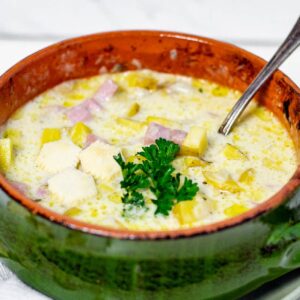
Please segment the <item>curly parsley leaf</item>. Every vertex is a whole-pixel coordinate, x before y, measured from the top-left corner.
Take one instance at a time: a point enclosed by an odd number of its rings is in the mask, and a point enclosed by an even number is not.
[[[168,165],[174,160],[180,149],[179,145],[167,140],[163,139],[164,138],[160,138],[155,141],[155,144],[153,144],[147,147],[142,147],[143,151],[138,153],[141,156],[147,159],[147,160],[152,167],[156,169],[161,166],[165,166]]]
[[[122,199],[124,204],[132,204],[136,206],[141,207],[145,206],[145,203],[143,195],[141,193],[134,191],[133,192],[127,193],[124,195]]]
[[[198,185],[186,177],[182,180],[183,176],[179,173],[174,174],[175,170],[171,163],[174,160],[180,149],[179,145],[167,140],[161,138],[155,141],[155,144],[146,147],[142,147],[143,151],[139,152],[136,154],[145,158],[142,162],[136,164],[131,162],[127,163],[125,162],[120,154],[114,157],[115,159],[122,169],[123,179],[121,182],[121,187],[127,191],[122,198],[122,202],[125,204],[130,204],[139,207],[145,206],[145,201],[141,191],[148,189],[155,195],[155,198],[150,200],[157,206],[155,214],[159,214],[168,215],[174,205],[179,202],[193,199],[199,189]]]
[[[114,158],[120,166],[122,170],[123,178],[121,182],[121,187],[127,190],[131,191],[135,191],[139,189],[143,189],[149,187],[150,182],[146,175],[142,172],[139,172],[141,168],[141,165],[132,163],[133,162],[126,163],[123,159],[120,153],[116,156],[114,156]]]

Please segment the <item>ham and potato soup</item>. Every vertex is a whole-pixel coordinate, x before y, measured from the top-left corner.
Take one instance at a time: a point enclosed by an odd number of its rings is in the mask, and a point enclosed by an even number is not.
[[[296,158],[293,143],[287,132],[271,112],[253,102],[231,134],[226,137],[217,133],[220,124],[239,97],[241,93],[204,80],[143,70],[108,74],[65,82],[43,93],[15,112],[0,131],[0,168],[10,182],[27,196],[52,210],[85,222],[111,227],[138,230],[167,230],[192,227],[208,224],[238,215],[260,204],[279,190],[289,180],[296,168]],[[163,144],[159,149],[157,141]],[[151,153],[150,158],[145,153]],[[155,155],[159,156],[159,163]]]

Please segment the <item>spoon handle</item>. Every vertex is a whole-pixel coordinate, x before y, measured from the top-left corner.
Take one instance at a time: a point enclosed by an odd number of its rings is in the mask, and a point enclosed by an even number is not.
[[[290,33],[274,55],[271,59],[259,73],[241,97],[236,103],[223,122],[218,131],[220,134],[227,135],[231,130],[236,121],[245,109],[255,94],[258,90],[264,83],[273,73],[290,55],[300,44],[300,16]]]

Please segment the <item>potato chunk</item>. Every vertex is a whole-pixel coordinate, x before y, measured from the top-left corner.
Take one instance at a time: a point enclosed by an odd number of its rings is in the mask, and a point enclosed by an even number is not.
[[[229,217],[233,217],[237,215],[241,214],[246,211],[247,211],[247,207],[243,205],[239,204],[234,204],[230,206],[224,210],[225,215],[227,215]]]
[[[73,143],[81,147],[83,147],[85,143],[88,136],[92,131],[90,128],[83,123],[82,122],[78,122],[71,128],[70,132],[70,136]]]
[[[2,138],[4,139],[0,139],[0,168],[2,171],[6,171],[10,166],[12,162],[13,158],[13,148],[11,140],[8,138]]]
[[[137,131],[142,130],[144,128],[145,124],[142,122],[137,121],[125,118],[120,118],[119,116],[116,120],[117,124],[123,126],[121,127]]]
[[[61,133],[60,129],[56,128],[45,128],[43,131],[41,138],[41,144],[44,145],[45,143],[52,142],[56,141],[61,139]]]
[[[180,224],[184,225],[185,224],[191,224],[196,221],[197,221],[197,216],[194,210],[197,204],[198,203],[194,200],[191,200],[187,201],[183,201],[176,204],[173,209],[173,212],[175,216],[178,220]]]
[[[218,189],[228,191],[232,193],[237,193],[242,191],[243,189],[239,186],[237,182],[232,179],[231,176],[228,176],[224,177],[219,174],[214,173],[214,172],[203,170],[203,172],[202,173],[208,184],[209,184]]]
[[[208,144],[206,131],[203,129],[199,127],[195,126],[193,126],[188,133],[183,142],[181,146],[181,154],[184,155],[195,155],[193,156],[203,155],[206,149]]]

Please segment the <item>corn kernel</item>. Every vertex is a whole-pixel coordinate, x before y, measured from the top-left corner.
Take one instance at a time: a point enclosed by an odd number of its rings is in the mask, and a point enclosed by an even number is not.
[[[81,147],[83,147],[85,143],[88,136],[92,131],[90,128],[83,123],[82,122],[78,122],[72,127],[69,134],[70,134],[70,137],[73,143]]]
[[[64,101],[63,106],[66,107],[72,107],[78,104],[78,103],[72,100],[68,100],[68,99]]]
[[[135,73],[131,73],[126,76],[127,83],[129,87],[135,87],[142,88],[150,90],[154,90],[157,89],[157,80],[151,76],[147,75],[139,74]]]
[[[48,93],[44,93],[46,94],[41,95],[40,100],[39,99],[41,106],[45,106],[49,105],[52,99],[53,99]]]
[[[218,87],[213,88],[211,92],[213,93],[211,94],[217,97],[223,97],[228,95],[229,91],[230,90],[226,87],[220,86],[216,86]]]
[[[90,213],[91,217],[97,217],[98,215],[98,210],[96,209],[91,209]]]
[[[272,169],[275,170],[281,170],[281,168],[282,162],[279,160],[273,160],[267,157],[263,159],[263,165],[268,168],[272,170]]]
[[[208,165],[210,163],[206,161],[197,157],[191,156],[186,156],[188,157],[184,157],[184,163],[188,168],[193,167],[204,167]]]
[[[108,193],[110,193],[114,192],[114,189],[110,186],[106,184],[102,183],[98,185],[100,186],[99,187],[100,191]]]
[[[8,138],[2,138],[4,139],[0,139],[0,169],[3,171],[7,171],[10,166],[12,162],[13,158],[13,148],[11,140]]]
[[[166,118],[154,116],[148,116],[146,119],[146,123],[149,124],[153,122],[164,126],[168,126],[171,127],[175,125],[175,122]]]
[[[129,108],[129,109],[126,115],[128,116],[126,117],[132,117],[136,115],[140,110],[140,105],[137,103],[133,103]]]
[[[240,141],[240,136],[237,134],[233,134],[233,141],[236,142]]]
[[[255,177],[254,174],[254,170],[251,168],[246,170],[240,175],[239,180],[239,182],[241,182],[245,184],[249,184],[253,182]]]
[[[56,128],[45,128],[43,131],[41,139],[41,143],[42,145],[46,143],[56,141],[61,139],[61,133],[60,129]]]
[[[23,116],[23,110],[21,109],[16,110],[11,116],[10,119],[13,120],[18,120],[22,118]]]
[[[232,179],[230,175],[226,176],[226,178],[221,178],[221,176],[217,176],[220,174],[216,174],[210,171],[205,170],[204,169],[202,173],[207,182],[208,183],[218,189],[228,191],[232,193],[237,193],[242,191],[243,189],[239,186],[237,182]]]
[[[22,134],[20,130],[11,128],[7,128],[3,134],[4,139],[5,138],[9,138],[14,146],[21,146],[21,142],[20,141]]]
[[[108,199],[113,202],[119,204],[117,203],[121,203],[122,202],[121,197],[121,195],[117,193],[113,193],[109,195],[108,194]]]
[[[89,90],[91,87],[90,80],[86,80],[80,79],[82,80],[76,80],[73,85],[73,89],[76,90],[81,89],[85,90]]]
[[[241,214],[246,211],[248,210],[246,206],[239,204],[234,204],[224,210],[225,215],[227,215],[229,217],[233,217],[237,215]]]
[[[197,79],[193,79],[192,82],[192,86],[196,89],[201,92],[203,92],[204,88],[203,90],[203,82],[202,84],[201,80]]]
[[[197,221],[198,220],[197,216],[195,212],[195,208],[197,204],[198,203],[194,200],[189,200],[191,201],[183,201],[176,204],[173,208],[173,212],[180,224],[191,224]]]
[[[68,209],[64,212],[64,215],[71,217],[75,216],[81,213],[83,211],[79,208],[77,207],[72,207]]]
[[[256,116],[260,119],[264,121],[271,121],[271,114],[268,110],[263,107],[258,106],[260,107],[255,108],[254,112],[253,112],[255,116]]]
[[[116,118],[116,122],[120,125],[126,128],[127,128],[138,131],[138,130],[142,130],[144,128],[145,124],[142,122],[137,121],[129,119],[118,117],[120,118]]]
[[[86,97],[85,95],[77,92],[73,92],[73,93],[67,95],[67,98],[74,101],[80,101],[85,99]]]
[[[264,193],[261,189],[257,188],[253,189],[252,189],[249,194],[249,199],[251,196],[251,200],[257,202],[261,201],[261,200],[265,199],[264,194]]]

